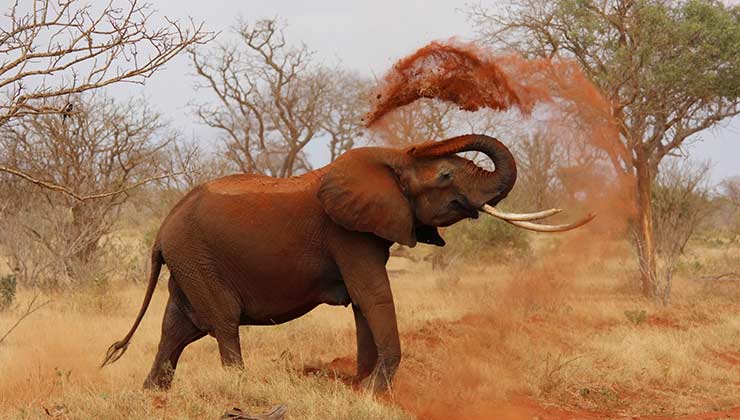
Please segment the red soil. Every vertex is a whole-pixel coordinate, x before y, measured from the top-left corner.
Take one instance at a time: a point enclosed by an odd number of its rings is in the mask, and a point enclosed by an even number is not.
[[[432,369],[434,378],[429,380],[430,368],[419,361],[419,356],[429,352],[444,351],[450,354],[460,354],[462,358],[477,358],[482,361],[495,350],[495,337],[486,332],[493,323],[500,325],[507,322],[483,315],[469,315],[455,321],[430,321],[416,329],[403,334],[405,360],[394,382],[393,392],[384,398],[391,404],[396,404],[423,420],[486,420],[490,419],[503,420],[608,420],[612,419],[649,420],[715,420],[740,418],[740,407],[719,411],[713,411],[675,417],[660,415],[635,415],[612,408],[601,408],[593,410],[552,406],[526,395],[509,395],[504,397],[482,393],[479,379],[461,363],[452,362],[448,365]],[[340,381],[360,391],[354,377],[356,359],[351,356],[337,358],[330,362],[303,368],[305,374],[324,376]],[[724,362],[740,366],[740,352],[729,352],[716,355]],[[624,399],[625,408],[629,408],[630,394],[620,391],[620,398]],[[473,336],[474,332],[484,330],[480,337]]]
[[[678,322],[670,318],[665,317],[657,315],[651,315],[647,317],[647,324],[654,327],[672,329],[683,330],[687,330],[689,327],[681,325]]]
[[[732,365],[740,367],[740,351],[735,351],[737,352],[727,352],[718,354],[718,358],[719,358],[723,361]]]

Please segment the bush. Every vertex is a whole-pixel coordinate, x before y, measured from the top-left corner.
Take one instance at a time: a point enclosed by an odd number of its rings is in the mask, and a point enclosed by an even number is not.
[[[463,256],[474,256],[493,251],[501,253],[507,256],[519,256],[526,255],[530,250],[529,237],[525,231],[506,222],[489,217],[482,217],[475,220],[465,220],[447,229],[444,236],[449,245]]]
[[[646,321],[647,317],[647,314],[645,310],[626,310],[624,312],[625,316],[631,323],[635,325],[639,325]]]
[[[679,260],[688,242],[699,229],[712,211],[713,205],[710,200],[711,190],[709,182],[709,163],[695,164],[689,160],[674,160],[664,162],[653,186],[652,195],[656,250],[658,256],[657,279],[655,279],[656,297],[660,298],[663,304],[668,304],[670,297],[673,277],[679,265]]]
[[[426,259],[430,261],[435,269],[445,269],[452,261],[461,259],[486,257],[487,260],[503,260],[520,257],[529,254],[530,248],[529,238],[526,232],[503,221],[487,217],[474,220],[464,220],[448,228],[441,232],[447,244],[444,248],[435,248]]]
[[[14,301],[16,296],[17,284],[17,279],[15,274],[11,274],[0,278],[0,311],[6,310],[11,306]]]

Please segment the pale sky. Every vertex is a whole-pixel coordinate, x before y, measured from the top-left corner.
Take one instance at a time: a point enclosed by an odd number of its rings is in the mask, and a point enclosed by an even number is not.
[[[396,0],[353,1],[345,0],[316,0],[309,2],[298,1],[262,0],[235,1],[221,0],[150,0],[156,10],[169,17],[183,19],[190,15],[197,21],[203,21],[209,30],[222,32],[218,40],[223,41],[230,36],[229,32],[237,17],[252,21],[264,18],[279,17],[287,22],[286,38],[292,43],[304,43],[315,52],[318,59],[331,63],[340,63],[345,67],[369,76],[382,74],[392,66],[395,61],[433,40],[455,37],[471,40],[475,35],[463,11],[469,1],[434,0],[418,1]],[[183,55],[175,59],[146,83],[142,90],[151,103],[187,136],[196,135],[202,141],[216,143],[218,134],[199,125],[187,104],[196,98],[193,73],[187,57]],[[693,158],[713,160],[713,180],[716,182],[728,176],[740,175],[740,117],[730,121],[726,121],[719,127],[701,134],[704,141],[698,142],[688,148]],[[312,162],[318,166],[326,162],[327,154],[320,146],[307,149]]]

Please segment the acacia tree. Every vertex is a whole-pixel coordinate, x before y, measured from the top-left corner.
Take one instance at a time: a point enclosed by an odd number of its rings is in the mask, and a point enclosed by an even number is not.
[[[56,113],[64,120],[77,112],[77,94],[122,82],[142,83],[187,47],[207,42],[214,35],[203,30],[202,24],[191,22],[184,24],[167,19],[165,24],[158,26],[151,23],[153,12],[152,7],[137,0],[111,1],[102,8],[77,0],[33,0],[26,5],[16,1],[0,19],[0,127],[12,125],[22,118]],[[85,196],[76,193],[73,185],[60,185],[45,179],[44,173],[36,178],[16,167],[0,164],[0,171],[18,177],[42,187],[61,192],[79,200],[94,198],[102,193],[95,190]]]
[[[470,17],[485,41],[513,49],[528,57],[566,58],[576,60],[583,71],[601,90],[611,104],[611,114],[620,127],[617,142],[628,152],[618,155],[614,169],[634,178],[637,213],[634,225],[643,294],[649,297],[656,296],[656,246],[654,238],[652,188],[661,160],[675,153],[694,135],[740,113],[740,8],[711,0],[677,1],[673,0],[513,0],[505,5],[490,10],[478,5],[470,10]]]
[[[227,156],[242,172],[261,173],[284,178],[311,169],[304,152],[309,143],[323,135],[329,134],[332,158],[348,147],[361,126],[357,116],[361,115],[361,109],[353,109],[364,90],[364,84],[358,77],[340,72],[335,72],[316,64],[307,46],[291,47],[286,40],[283,25],[273,19],[257,21],[254,25],[244,22],[238,24],[239,45],[221,45],[213,52],[190,50],[193,65],[202,82],[197,87],[214,93],[216,101],[196,105],[196,113],[203,123],[222,132]]]

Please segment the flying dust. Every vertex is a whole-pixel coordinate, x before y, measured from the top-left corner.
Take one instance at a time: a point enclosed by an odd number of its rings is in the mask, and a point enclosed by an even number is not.
[[[504,289],[497,291],[495,304],[459,321],[442,325],[438,322],[428,328],[453,332],[444,345],[449,347],[446,353],[452,360],[442,361],[440,386],[437,390],[419,376],[400,370],[395,396],[398,403],[423,418],[490,418],[491,413],[497,413],[500,418],[532,418],[533,409],[509,408],[513,397],[502,395],[496,384],[482,384],[479,369],[491,368],[499,372],[492,377],[508,378],[514,383],[521,383],[530,372],[515,372],[506,366],[512,362],[496,354],[502,337],[531,323],[526,314],[526,307],[549,307],[561,304],[563,297],[577,292],[571,280],[578,275],[580,269],[606,258],[626,253],[625,248],[613,239],[623,237],[634,208],[631,192],[632,176],[624,170],[622,165],[629,157],[619,139],[618,127],[611,115],[612,108],[597,88],[584,76],[576,62],[558,58],[530,60],[511,54],[498,55],[477,45],[450,40],[446,42],[433,42],[397,62],[381,81],[371,110],[365,117],[366,126],[381,138],[395,111],[422,98],[428,98],[455,104],[463,111],[489,110],[512,113],[518,111],[514,119],[515,124],[526,121],[547,134],[543,141],[555,142],[567,161],[560,163],[558,179],[564,193],[558,206],[566,209],[567,213],[595,211],[598,219],[585,227],[558,237],[559,244],[548,251],[537,253],[537,262],[507,273],[512,279]],[[458,387],[467,389],[464,396],[449,390]],[[461,360],[481,360],[483,364],[460,363]],[[537,329],[547,327],[534,325],[529,333],[537,335]],[[512,139],[501,138],[506,143],[512,144]],[[513,404],[519,408],[527,403]],[[515,209],[529,211],[541,209]]]

